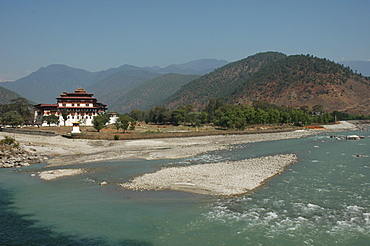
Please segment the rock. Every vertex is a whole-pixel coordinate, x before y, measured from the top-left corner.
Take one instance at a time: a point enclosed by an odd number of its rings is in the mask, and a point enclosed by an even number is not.
[[[361,138],[359,136],[355,135],[350,135],[346,137],[346,139],[351,140],[358,140]]]
[[[99,184],[102,186],[108,185],[109,184],[105,181],[104,181]]]
[[[30,152],[22,148],[17,148],[9,146],[0,146],[0,167],[6,168],[26,166],[29,166],[30,164],[39,163],[43,162],[44,158],[33,152]]]

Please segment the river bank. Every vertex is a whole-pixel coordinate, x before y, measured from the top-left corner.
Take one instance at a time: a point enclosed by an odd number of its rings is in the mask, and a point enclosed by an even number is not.
[[[144,159],[148,160],[163,159],[173,159],[184,158],[194,156],[211,151],[227,149],[233,147],[231,145],[255,142],[297,138],[305,137],[316,133],[318,131],[307,130],[301,131],[240,135],[217,135],[196,137],[174,138],[149,139],[143,140],[123,140],[119,141],[99,140],[75,139],[69,139],[58,136],[38,136],[22,134],[11,134],[26,150],[31,150],[44,156],[49,156],[47,162],[48,166],[62,166],[100,161],[104,161],[122,159]],[[0,138],[7,136],[6,133],[0,132]]]

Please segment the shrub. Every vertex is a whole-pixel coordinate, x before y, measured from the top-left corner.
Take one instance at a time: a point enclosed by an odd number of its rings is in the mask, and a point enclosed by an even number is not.
[[[5,138],[1,140],[0,141],[0,145],[5,146],[9,146],[15,148],[19,148],[20,145],[19,144],[15,139],[7,136],[5,136]]]

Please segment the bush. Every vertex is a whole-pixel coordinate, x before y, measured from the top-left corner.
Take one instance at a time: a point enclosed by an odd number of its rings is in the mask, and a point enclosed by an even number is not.
[[[20,145],[19,144],[15,139],[7,136],[4,136],[6,137],[2,140],[0,140],[0,145],[5,146],[9,146],[15,148],[19,148]]]
[[[119,140],[119,135],[114,135],[114,140]]]

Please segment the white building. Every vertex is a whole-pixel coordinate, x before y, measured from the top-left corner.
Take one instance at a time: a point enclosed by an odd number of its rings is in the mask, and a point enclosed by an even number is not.
[[[41,104],[35,105],[35,124],[44,125],[46,126],[47,124],[43,122],[43,117],[50,115],[55,115],[59,117],[59,121],[60,125],[72,126],[74,122],[78,122],[82,125],[89,126],[93,126],[92,121],[94,117],[107,111],[107,105],[98,102],[96,98],[93,97],[93,94],[87,93],[84,89],[80,88],[71,93],[63,92],[57,99],[57,104]],[[62,115],[65,111],[68,115],[65,122]]]

